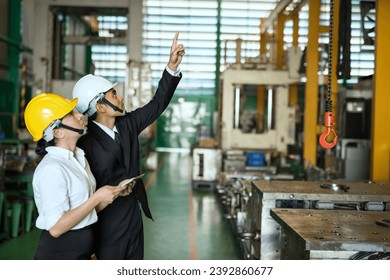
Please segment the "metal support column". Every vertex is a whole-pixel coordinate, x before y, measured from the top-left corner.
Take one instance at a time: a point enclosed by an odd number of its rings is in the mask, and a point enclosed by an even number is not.
[[[217,100],[216,104],[217,118],[218,122],[215,133],[215,138],[218,145],[219,146],[221,142],[221,129],[220,125],[221,125],[220,121],[222,120],[222,91],[220,85],[220,75],[221,53],[221,37],[220,39],[221,33],[221,4],[222,0],[218,0],[217,3],[217,22],[216,51],[216,57],[215,80],[215,90],[214,95],[216,100]]]
[[[378,0],[376,2],[376,14],[375,61],[375,65],[373,105],[372,142],[371,175],[371,179],[375,181],[390,181],[390,132],[389,128],[390,112],[388,108],[390,103],[390,96],[388,90],[388,66],[390,62],[390,58],[387,51],[390,49],[390,39],[388,35],[390,31],[390,20],[389,16],[390,10],[390,1]]]
[[[20,46],[15,46],[9,45],[8,49],[9,67],[8,77],[10,81],[14,84],[14,92],[13,90],[14,97],[12,107],[12,111],[16,119],[15,123],[19,127],[19,115],[20,87],[20,67],[21,63],[20,58]],[[9,23],[8,36],[10,40],[14,42],[18,45],[21,45],[21,0],[11,1],[9,3],[9,18],[8,16]],[[12,138],[16,138],[17,134],[17,131],[12,131]]]
[[[318,110],[318,58],[319,60],[318,45],[320,12],[321,0],[308,0],[309,10],[308,42],[307,47],[307,61],[306,74],[307,80],[305,90],[305,106],[304,113],[305,111],[304,126],[304,144],[303,155],[305,162],[305,168],[309,163],[316,165],[317,130]]]

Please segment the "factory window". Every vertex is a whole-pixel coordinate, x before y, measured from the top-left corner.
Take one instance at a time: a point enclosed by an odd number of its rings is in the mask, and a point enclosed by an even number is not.
[[[123,45],[110,43],[109,45],[100,44],[98,45],[92,45],[91,51],[92,53],[92,59],[94,66],[96,75],[103,76],[112,81],[120,82],[124,82],[127,64],[127,46]],[[105,37],[109,39],[115,37],[122,38],[127,34],[125,33],[128,28],[127,17],[125,16],[100,16],[97,18],[99,25],[99,37]]]
[[[114,81],[123,82],[125,78],[127,57],[127,46],[126,33],[128,29],[127,16],[128,8],[104,8],[83,6],[56,6],[54,5],[49,7],[53,15],[53,34],[52,38],[53,50],[52,77],[55,79],[76,80],[87,73],[92,73],[103,76]]]
[[[230,65],[237,62],[244,63],[259,56],[260,25],[261,19],[267,18],[280,1],[274,0],[187,0],[179,1],[144,0],[143,5],[143,62],[151,65],[153,86],[156,87],[162,70],[166,66],[173,35],[176,31],[180,32],[179,41],[186,46],[186,55],[181,66],[185,78],[181,82],[177,92],[183,94],[214,95],[219,72],[221,73]],[[52,10],[56,16],[54,27],[63,34],[54,38],[54,47],[53,78],[75,79],[87,72],[93,71],[110,79],[121,82],[125,80],[128,53],[125,36],[128,29],[128,9],[117,9],[105,10],[78,7],[68,8],[53,6]],[[374,67],[374,41],[372,37],[375,24],[375,2],[352,0],[351,17],[350,76],[349,83],[356,83],[359,77],[372,75]],[[299,34],[298,43],[302,51],[307,43],[308,5],[305,5],[299,13]],[[284,30],[284,47],[286,51],[292,44],[292,20],[286,22]],[[329,22],[329,0],[322,0],[320,24],[326,26]],[[324,54],[328,51],[323,46],[328,43],[328,34],[321,34],[320,43]],[[326,74],[326,55],[323,55],[322,71]],[[242,48],[238,59],[236,50],[238,42]],[[297,4],[298,0],[293,0],[287,10]],[[82,44],[90,36],[87,49]],[[77,21],[72,14],[79,15]],[[92,60],[85,59],[90,55]],[[61,44],[66,44],[63,49]]]
[[[215,93],[215,88],[217,75],[216,71],[218,55],[217,51],[220,46],[220,66],[219,71],[223,71],[227,65],[236,62],[236,39],[242,39],[241,62],[245,62],[247,58],[258,56],[260,31],[259,26],[261,18],[267,18],[271,12],[280,1],[272,0],[220,0],[220,22],[218,22],[218,1],[200,0],[188,0],[180,1],[180,5],[175,1],[144,0],[143,5],[143,53],[144,61],[151,64],[153,84],[155,87],[161,75],[161,71],[166,65],[173,35],[176,31],[180,32],[179,41],[186,46],[186,55],[181,66],[186,78],[182,80],[177,92],[184,94],[203,94],[210,95]],[[356,83],[359,77],[372,75],[374,67],[374,56],[372,47],[364,43],[362,28],[362,17],[370,23],[370,12],[365,18],[361,13],[360,1],[352,0],[351,21],[351,74],[350,83]],[[306,4],[299,14],[299,45],[302,50],[307,43],[308,8]],[[320,22],[324,25],[329,24],[329,1],[322,1]],[[284,31],[285,49],[292,45],[292,25],[291,21],[286,23]],[[320,44],[328,44],[328,34],[322,34],[319,40]],[[220,37],[218,38],[218,27],[220,27]],[[295,5],[298,1],[294,0],[291,5]],[[326,65],[324,65],[324,75],[326,72]],[[216,46],[219,39],[220,45]]]
[[[151,63],[153,84],[156,85],[161,75],[161,71],[166,65],[169,54],[173,36],[176,31],[180,32],[179,39],[180,43],[183,43],[186,49],[186,54],[181,65],[181,70],[187,77],[181,81],[177,92],[185,93],[208,94],[212,94],[215,86],[215,78],[217,27],[217,1],[154,1],[146,0],[144,3],[143,57],[145,62]]]

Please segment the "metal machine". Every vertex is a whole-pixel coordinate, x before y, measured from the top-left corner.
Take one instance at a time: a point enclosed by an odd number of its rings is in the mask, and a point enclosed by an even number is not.
[[[390,230],[390,221],[388,212],[378,211],[346,211],[324,210],[320,211],[314,210],[292,209],[271,209],[271,215],[281,227],[281,259],[286,260],[339,259],[361,259],[366,256],[370,256],[370,259],[390,259],[390,240],[389,236]]]
[[[286,155],[288,151],[288,146],[295,143],[295,134],[296,120],[295,115],[296,107],[289,104],[290,92],[290,85],[299,83],[299,69],[302,53],[298,47],[291,47],[288,51],[287,66],[279,69],[272,63],[264,58],[265,53],[256,58],[245,58],[245,64],[241,64],[241,45],[238,45],[236,51],[238,57],[236,63],[229,66],[221,75],[223,82],[223,91],[220,97],[221,110],[220,119],[221,124],[220,131],[220,145],[223,155],[222,172],[261,172],[265,174],[274,176],[278,167],[271,163],[271,154],[278,153]],[[250,164],[250,157],[258,155],[263,154],[264,159],[262,164]]]
[[[281,259],[280,236],[280,225],[270,216],[270,210],[274,208],[282,208],[286,209],[291,208],[297,209],[332,210],[390,211],[390,183],[346,182],[332,182],[286,181],[277,181],[255,180],[252,183],[252,197],[250,201],[252,205],[247,207],[246,219],[250,222],[241,234],[251,236],[250,247],[244,255],[245,258],[252,259]]]
[[[338,125],[341,131],[340,138],[341,145],[338,146],[336,151],[338,162],[339,172],[339,177],[348,180],[369,180],[371,145],[371,110],[372,90],[368,89],[363,90],[343,90],[339,92],[338,97],[339,110],[338,108],[339,121]]]
[[[221,150],[242,149],[275,150],[282,152],[287,152],[287,144],[294,144],[295,130],[295,107],[289,107],[288,101],[289,99],[289,89],[287,85],[298,82],[298,76],[291,76],[289,70],[255,69],[246,69],[238,67],[231,67],[223,72],[222,117],[221,140]],[[263,98],[258,92],[258,86],[265,86],[265,95]],[[257,104],[257,108],[250,108],[250,103]],[[297,55],[302,54],[297,50]]]
[[[213,189],[218,182],[221,170],[222,158],[222,154],[220,149],[208,148],[194,148],[192,152],[192,187],[195,189]]]
[[[233,233],[240,248],[241,254],[245,255],[251,245],[251,241],[254,237],[252,233],[248,233],[248,229],[251,225],[251,221],[248,215],[252,210],[253,205],[252,200],[252,188],[251,181],[263,178],[265,174],[262,172],[221,172],[220,185],[217,185],[216,191],[225,213],[224,216],[229,222]],[[248,259],[251,256],[247,256]]]

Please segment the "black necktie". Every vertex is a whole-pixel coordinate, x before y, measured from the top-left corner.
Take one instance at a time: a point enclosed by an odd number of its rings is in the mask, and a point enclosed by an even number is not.
[[[114,132],[115,136],[115,138],[114,139],[117,144],[120,144],[119,136],[118,132]]]

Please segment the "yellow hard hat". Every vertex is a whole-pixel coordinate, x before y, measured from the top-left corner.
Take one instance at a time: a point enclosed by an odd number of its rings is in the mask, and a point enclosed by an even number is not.
[[[45,140],[48,141],[52,140],[53,136],[51,132],[46,135],[44,135],[45,130],[52,124],[57,120],[60,120],[74,109],[77,103],[78,99],[76,98],[71,100],[67,99],[60,95],[53,93],[41,93],[30,100],[28,104],[24,113],[25,122],[27,129],[33,137],[33,141],[37,141],[44,137]],[[54,129],[55,127],[51,128]]]

